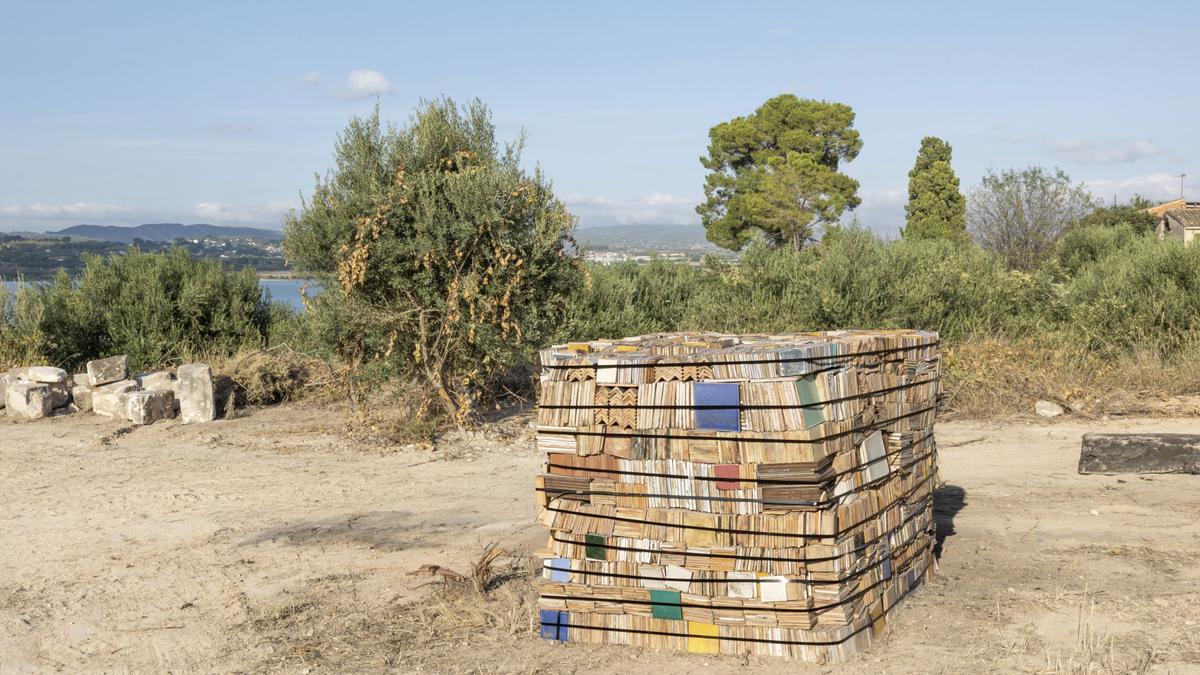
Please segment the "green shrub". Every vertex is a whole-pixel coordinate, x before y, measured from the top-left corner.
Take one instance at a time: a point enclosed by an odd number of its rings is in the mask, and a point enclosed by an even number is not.
[[[572,318],[561,337],[585,339],[681,329],[735,332],[795,332],[853,327],[906,327],[936,329],[949,338],[981,332],[1020,334],[1046,326],[1057,312],[1059,293],[1048,274],[1007,271],[999,259],[974,246],[941,240],[886,242],[863,230],[845,230],[836,237],[798,252],[752,244],[737,263],[710,262],[704,268],[661,262],[640,266],[631,264],[590,268],[591,284],[576,297]]]
[[[572,297],[569,316],[557,336],[561,340],[587,340],[645,334],[673,330],[681,327],[698,284],[703,283],[707,275],[703,270],[689,265],[656,260],[644,265],[628,262],[607,266],[589,266],[587,284],[580,287]]]
[[[1088,265],[1067,286],[1065,301],[1069,313],[1065,329],[1070,330],[1076,338],[1093,348],[1109,351],[1125,350],[1134,345],[1155,346],[1164,354],[1179,349],[1194,339],[1200,328],[1200,247],[1185,247],[1181,242],[1138,236],[1127,245]]]
[[[144,253],[131,247],[124,255],[86,258],[84,271],[74,280],[62,271],[52,283],[24,288],[19,294],[16,311],[6,330],[40,337],[42,358],[64,368],[77,368],[87,360],[115,354],[127,354],[131,369],[144,370],[176,363],[199,355],[231,354],[243,348],[263,346],[270,317],[253,270],[231,271],[218,262],[193,260],[185,250],[176,248],[164,253]]]
[[[19,283],[15,292],[10,292],[7,286],[0,284],[0,373],[13,367],[45,363],[44,345],[45,341],[39,327],[42,314],[42,307],[39,301],[40,297],[35,287]]]
[[[1076,275],[1086,266],[1107,257],[1115,252],[1128,248],[1140,235],[1133,225],[1124,222],[1108,225],[1081,225],[1070,229],[1060,238],[1055,247],[1055,260],[1065,274],[1072,277]]]

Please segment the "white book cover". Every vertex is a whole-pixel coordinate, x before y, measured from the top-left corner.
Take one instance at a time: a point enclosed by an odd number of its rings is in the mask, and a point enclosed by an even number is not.
[[[728,583],[728,593],[730,597],[749,599],[754,599],[757,595],[757,575],[753,572],[732,571],[727,573],[727,578],[731,580],[746,580]]]
[[[666,565],[665,584],[668,588],[682,592],[688,592],[690,585],[690,580],[693,574],[691,570],[675,565]]]
[[[759,579],[761,590],[761,599],[765,602],[786,602],[788,599],[788,578],[783,576],[764,576]]]
[[[667,586],[662,579],[664,575],[663,567],[656,565],[643,565],[639,567],[639,576],[643,577],[640,581],[643,588],[655,590],[667,590]]]

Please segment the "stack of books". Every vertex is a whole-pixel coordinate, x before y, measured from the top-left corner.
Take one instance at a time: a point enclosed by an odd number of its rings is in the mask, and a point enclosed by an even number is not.
[[[776,655],[818,662],[840,661],[869,645],[884,630],[889,613],[932,572],[934,533],[932,495],[938,479],[933,426],[939,399],[939,345],[936,333],[920,331],[836,331],[787,335],[666,334],[553,346],[542,351],[537,439],[548,460],[536,483],[541,521],[550,531],[539,582],[539,619],[543,638],[568,642],[626,644],[703,653]]]

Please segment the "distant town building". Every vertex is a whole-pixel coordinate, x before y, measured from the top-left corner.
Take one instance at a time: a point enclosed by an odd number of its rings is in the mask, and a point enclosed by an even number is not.
[[[1188,202],[1181,198],[1144,210],[1159,218],[1157,233],[1160,239],[1171,238],[1181,240],[1188,246],[1200,233],[1200,202]]]
[[[585,254],[585,259],[590,262],[603,265],[609,265],[628,260],[629,256],[625,253],[612,251],[601,251],[599,252],[589,252]]]

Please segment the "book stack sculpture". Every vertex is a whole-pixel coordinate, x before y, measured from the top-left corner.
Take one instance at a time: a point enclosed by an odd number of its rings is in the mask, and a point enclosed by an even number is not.
[[[556,346],[542,351],[537,439],[548,460],[537,484],[542,523],[551,530],[538,589],[541,637],[565,642],[625,644],[704,653],[777,655],[812,661],[838,661],[866,647],[883,631],[889,613],[932,572],[934,534],[932,494],[938,480],[933,427],[939,395],[939,351],[936,333],[915,331],[839,331],[779,336],[700,334],[657,335]]]

